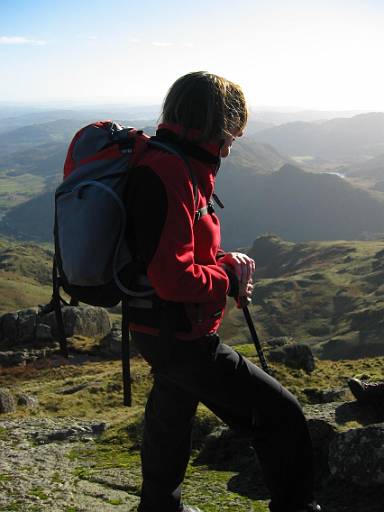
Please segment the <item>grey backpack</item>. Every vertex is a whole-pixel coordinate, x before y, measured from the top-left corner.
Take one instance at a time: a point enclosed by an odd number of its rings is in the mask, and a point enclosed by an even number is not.
[[[122,301],[123,346],[124,404],[131,405],[129,369],[128,302],[131,297],[145,297],[155,294],[149,283],[139,291],[131,289],[130,284],[134,276],[133,256],[130,252],[127,241],[125,197],[129,173],[146,150],[153,146],[178,155],[187,165],[194,188],[195,204],[197,200],[197,185],[189,164],[178,147],[162,143],[131,127],[123,127],[113,121],[100,121],[82,128],[74,137],[69,147],[64,167],[64,179],[55,192],[55,216],[54,229],[55,251],[53,270],[53,292],[51,306],[55,309],[60,343],[62,353],[67,356],[68,352],[60,304],[65,302],[60,295],[60,287],[70,296],[72,304],[79,302],[97,306],[112,307]]]

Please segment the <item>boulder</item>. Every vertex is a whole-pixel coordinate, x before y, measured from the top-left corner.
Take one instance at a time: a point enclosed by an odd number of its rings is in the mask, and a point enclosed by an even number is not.
[[[35,338],[37,341],[48,342],[52,341],[53,340],[52,331],[51,327],[49,325],[41,323],[38,323],[36,327]]]
[[[99,353],[103,356],[109,358],[115,358],[120,359],[122,355],[122,339],[121,322],[114,322],[111,330],[100,342],[99,349]],[[129,342],[130,358],[139,354],[133,342]]]
[[[18,311],[17,328],[17,342],[20,343],[28,342],[34,340],[35,336],[35,332],[37,320],[37,308],[31,308],[27,309]]]
[[[279,347],[284,346],[293,342],[293,338],[286,336],[281,336],[277,337],[269,338],[266,342],[266,347],[275,348]]]
[[[38,405],[38,401],[37,397],[25,394],[26,393],[22,393],[17,396],[17,405],[18,405],[29,408],[33,408],[37,406]]]
[[[44,431],[36,431],[33,436],[35,443],[39,445],[60,441],[73,441],[82,439],[85,440],[94,438],[99,436],[109,428],[108,424],[104,422],[93,422],[88,424],[74,424],[71,426],[59,428],[48,429]]]
[[[235,432],[225,425],[219,425],[206,437],[199,453],[194,463],[202,464],[206,464],[213,469],[222,469],[236,471],[240,471],[245,468],[250,466],[254,468],[260,469],[258,459],[255,450],[252,445],[253,444],[251,434]]]
[[[309,373],[311,373],[315,368],[315,360],[311,348],[305,344],[291,343],[293,344],[287,344],[270,351],[268,356],[271,361],[280,362],[294,369],[302,369]]]
[[[116,324],[114,324],[111,330],[101,341],[99,346],[100,352],[103,356],[115,358],[120,358],[122,354],[122,334],[120,326]]]
[[[25,366],[26,362],[28,358],[28,351],[5,351],[0,353],[0,365],[4,367],[17,366]]]
[[[57,394],[62,394],[64,395],[73,394],[81,390],[86,388],[89,384],[88,382],[84,382],[79,384],[70,386],[66,386],[57,390],[56,391]]]
[[[86,306],[75,307],[73,306],[64,306],[62,310],[65,332],[67,337],[71,337],[75,335],[81,335],[89,337],[104,337],[111,329],[111,325],[108,313],[105,309],[100,307]],[[40,316],[40,322],[50,326],[55,336],[57,333],[56,321],[54,312],[52,312]]]
[[[304,388],[304,393],[311,402],[312,403],[326,403],[344,401],[347,397],[348,392],[346,388],[339,387],[341,388],[334,388],[323,390],[316,388]]]
[[[344,480],[350,481],[360,486],[384,485],[384,422],[338,433],[331,442],[329,448],[329,465],[332,475],[336,476]]]
[[[13,342],[17,340],[17,325],[18,313],[7,313],[2,316],[1,321],[1,335],[0,339],[6,341]]]
[[[0,413],[6,413],[15,412],[16,408],[16,402],[13,396],[8,389],[4,388],[0,388]]]

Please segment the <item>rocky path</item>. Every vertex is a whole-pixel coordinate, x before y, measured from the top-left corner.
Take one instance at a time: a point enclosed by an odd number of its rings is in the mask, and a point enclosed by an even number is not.
[[[94,464],[91,458],[75,458],[71,455],[79,448],[84,449],[91,448],[95,440],[108,426],[104,423],[98,423],[71,418],[59,419],[23,419],[0,421],[0,511],[71,512],[91,511],[95,510],[99,512],[120,511],[128,512],[135,510],[139,499],[133,492],[132,477],[136,484],[140,475],[132,475],[131,471],[119,469],[118,475],[115,470],[95,471],[89,479],[82,478],[82,471],[91,468]]]

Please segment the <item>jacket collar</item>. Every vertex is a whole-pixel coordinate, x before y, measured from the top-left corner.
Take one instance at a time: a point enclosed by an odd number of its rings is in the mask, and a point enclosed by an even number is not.
[[[221,147],[219,143],[199,143],[195,141],[199,136],[200,132],[197,130],[189,130],[186,135],[182,137],[183,128],[181,125],[170,123],[161,123],[158,127],[155,139],[180,146],[184,153],[203,162],[211,165],[218,169],[220,162],[220,149]]]

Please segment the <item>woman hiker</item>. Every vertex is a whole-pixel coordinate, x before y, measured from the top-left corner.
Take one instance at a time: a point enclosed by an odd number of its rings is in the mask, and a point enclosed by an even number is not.
[[[171,87],[164,101],[162,119],[154,140],[166,147],[153,147],[146,152],[132,174],[128,202],[129,231],[134,238],[133,252],[145,277],[138,282],[139,288],[148,281],[156,293],[153,300],[135,299],[129,308],[130,330],[134,344],[151,366],[154,380],[145,411],[145,426],[141,452],[143,479],[139,512],[196,512],[200,509],[182,503],[181,487],[190,455],[192,426],[198,403],[202,403],[233,429],[245,429],[251,433],[271,497],[270,512],[321,512],[321,507],[314,502],[312,448],[305,419],[297,399],[271,377],[220,340],[217,331],[223,316],[227,296],[249,299],[252,292],[252,276],[255,262],[245,254],[221,251],[220,246],[220,226],[211,200],[221,159],[229,156],[232,142],[242,134],[247,122],[247,106],[241,87],[219,76],[205,72],[193,72],[179,78]],[[168,149],[170,145],[182,154],[183,158]]]

